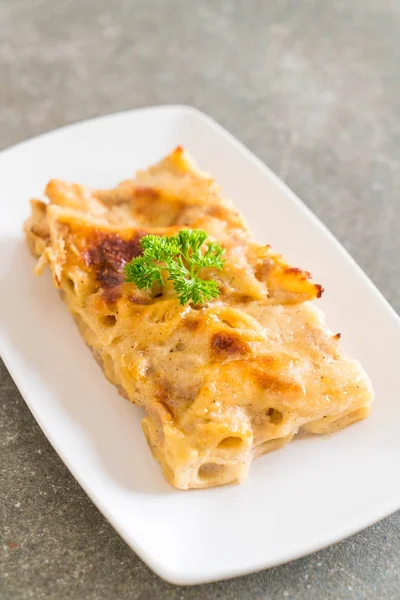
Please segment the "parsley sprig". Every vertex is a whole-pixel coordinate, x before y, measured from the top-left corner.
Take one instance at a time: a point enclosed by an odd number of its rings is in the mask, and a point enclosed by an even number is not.
[[[183,229],[173,236],[146,235],[141,240],[143,254],[125,265],[125,282],[134,282],[139,289],[150,289],[154,283],[165,285],[163,276],[163,272],[167,272],[180,301],[181,306],[191,301],[194,305],[201,304],[218,296],[220,292],[216,281],[211,279],[207,280],[200,277],[200,270],[209,267],[221,270],[225,261],[222,257],[225,249],[217,243],[209,241],[205,247],[204,244],[208,236],[204,230],[195,230]]]

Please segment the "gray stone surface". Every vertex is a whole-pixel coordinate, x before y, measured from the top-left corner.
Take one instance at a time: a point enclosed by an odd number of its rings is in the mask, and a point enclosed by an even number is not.
[[[400,180],[400,36],[400,4],[394,0],[248,0],[182,1],[32,0],[0,0],[0,147],[6,147],[28,137],[91,116],[152,104],[177,102],[195,105],[221,122],[287,181],[340,239],[397,310],[400,310],[400,201],[398,195]],[[3,365],[0,370],[1,421],[1,500],[0,597],[5,600],[40,599],[185,599],[257,600],[262,599],[337,599],[400,600],[400,513],[347,540],[295,563],[231,581],[190,588],[172,587],[150,572],[117,535],[78,486],[42,434]]]

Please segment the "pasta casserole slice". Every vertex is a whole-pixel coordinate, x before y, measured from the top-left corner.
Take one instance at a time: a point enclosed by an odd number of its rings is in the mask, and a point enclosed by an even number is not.
[[[317,304],[323,288],[312,282],[309,273],[290,266],[268,246],[258,243],[231,202],[223,198],[214,179],[199,170],[183,148],[178,148],[160,162],[110,190],[97,190],[52,179],[45,190],[48,201],[31,200],[32,212],[24,227],[30,250],[38,258],[36,274],[49,266],[55,286],[59,289],[84,338],[107,377],[125,397],[145,410],[143,429],[154,457],[159,461],[169,482],[180,489],[201,488],[241,481],[246,477],[253,458],[287,444],[300,431],[316,434],[331,433],[367,416],[373,396],[370,380],[357,361],[347,356],[340,347],[340,335],[330,331]],[[144,290],[125,280],[125,266],[142,254],[142,240],[147,234],[172,237],[183,229],[203,230],[225,249],[223,269],[203,268],[202,277],[217,281],[219,296],[203,303],[181,303],[169,278]]]

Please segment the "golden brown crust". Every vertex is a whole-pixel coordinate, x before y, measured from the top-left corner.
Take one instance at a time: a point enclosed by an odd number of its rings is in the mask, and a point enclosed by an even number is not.
[[[96,280],[104,290],[122,284],[124,279],[123,272],[124,266],[134,258],[141,254],[141,248],[140,241],[147,232],[136,232],[132,238],[128,239],[123,239],[117,233],[107,234],[99,232],[95,232],[87,247],[82,254],[83,261],[87,267],[94,267]]]
[[[181,147],[163,160],[112,190],[91,190],[79,185],[52,180],[45,189],[49,204],[33,199],[31,216],[24,226],[30,250],[39,258],[37,272],[48,266],[86,341],[107,377],[123,395],[146,410],[143,428],[153,454],[161,464],[169,481],[179,488],[205,487],[243,480],[253,458],[288,443],[299,430],[315,433],[334,431],[366,416],[372,399],[371,385],[360,365],[345,355],[339,345],[340,334],[335,335],[327,328],[322,314],[312,301],[321,295],[323,287],[312,282],[308,272],[290,266],[269,247],[257,243],[232,204],[220,196],[218,187],[211,177],[199,171]],[[218,281],[221,293],[217,299],[203,306],[180,305],[169,281],[165,287],[146,291],[124,282],[123,270],[126,263],[140,253],[140,239],[147,233],[170,236],[184,226],[203,229],[226,248],[226,262],[222,271],[209,270],[204,274]]]
[[[250,349],[247,343],[238,335],[229,331],[222,331],[212,334],[210,342],[211,358],[219,360],[224,360],[235,357],[243,356],[250,353]]]

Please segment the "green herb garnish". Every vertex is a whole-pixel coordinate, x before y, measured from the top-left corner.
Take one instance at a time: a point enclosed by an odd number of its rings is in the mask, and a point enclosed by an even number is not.
[[[208,236],[204,230],[195,230],[183,229],[173,236],[146,235],[140,241],[144,253],[125,265],[125,282],[134,282],[139,289],[150,289],[154,283],[165,285],[163,276],[163,272],[167,272],[182,306],[190,301],[194,304],[200,304],[217,297],[220,292],[216,281],[201,279],[199,275],[202,269],[211,267],[221,270],[225,261],[221,258],[225,250],[222,246],[214,242],[208,242],[205,247],[204,244]]]

